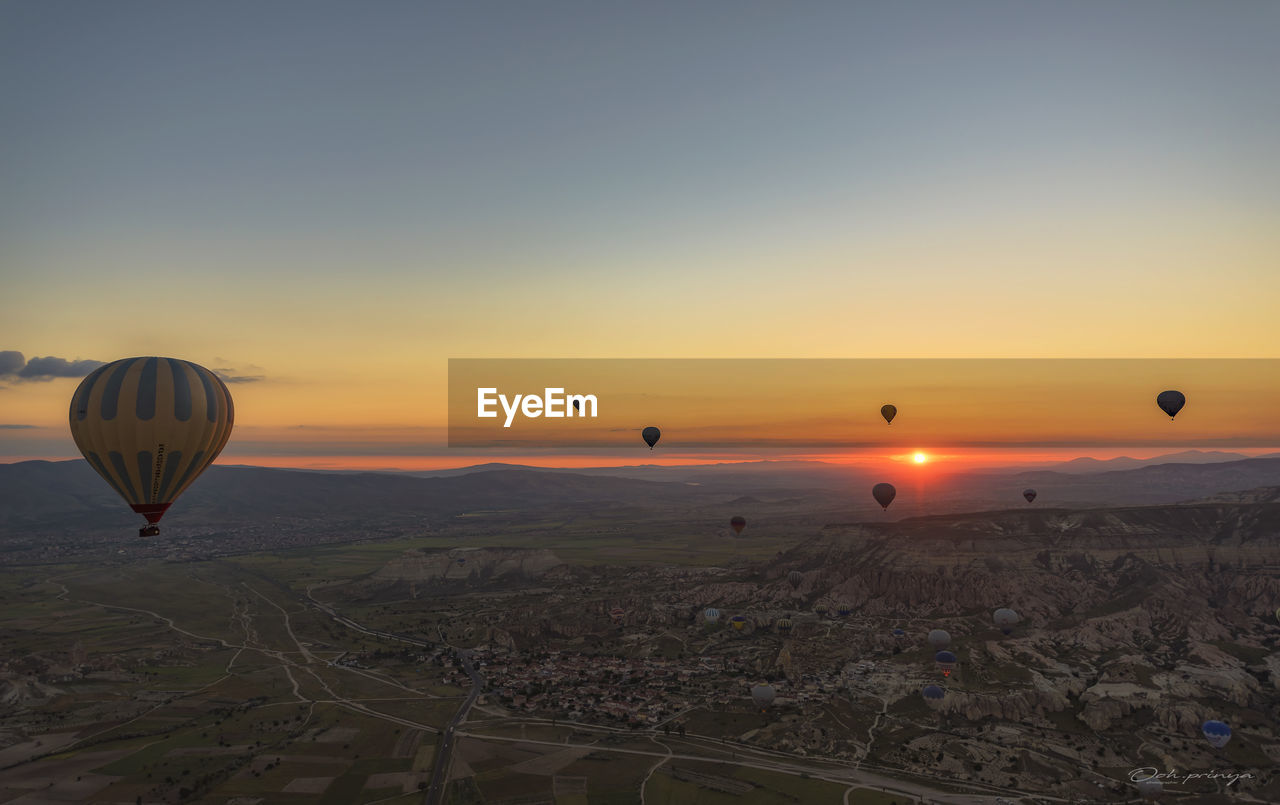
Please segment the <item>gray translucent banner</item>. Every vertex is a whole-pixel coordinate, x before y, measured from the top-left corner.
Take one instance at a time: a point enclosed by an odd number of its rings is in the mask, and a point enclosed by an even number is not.
[[[474,448],[646,448],[641,435],[646,426],[661,429],[656,450],[689,448],[1140,447],[1280,447],[1280,359],[883,359],[450,359],[448,446]],[[1168,389],[1182,392],[1186,405],[1172,418],[1157,406],[1157,396]],[[890,423],[881,413],[885,404],[897,408]]]

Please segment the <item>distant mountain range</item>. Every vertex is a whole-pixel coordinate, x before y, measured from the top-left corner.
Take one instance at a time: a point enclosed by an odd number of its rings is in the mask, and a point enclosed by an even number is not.
[[[930,476],[927,483],[912,480],[909,467],[899,471],[897,500],[886,515],[871,499],[866,471],[819,463],[767,462],[644,470],[644,479],[593,472],[492,468],[424,477],[401,473],[323,473],[248,467],[213,467],[184,495],[165,522],[215,524],[224,529],[273,521],[344,523],[454,522],[461,516],[495,513],[514,523],[525,517],[608,516],[612,521],[687,518],[715,523],[740,513],[754,523],[768,520],[838,522],[895,520],[913,516],[990,510],[1149,505],[1212,499],[1235,492],[1259,500],[1259,489],[1280,487],[1280,456],[1200,463],[1166,463],[1094,473],[1044,470]],[[75,533],[77,529],[128,529],[139,520],[82,460],[57,462],[31,461],[0,465],[0,538],[11,532]],[[1029,507],[1020,497],[1024,487],[1036,488],[1040,497]]]

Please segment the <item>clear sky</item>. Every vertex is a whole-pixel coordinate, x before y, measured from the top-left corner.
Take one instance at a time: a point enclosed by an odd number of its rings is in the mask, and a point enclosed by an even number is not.
[[[0,11],[0,350],[73,361],[156,354],[192,359],[236,379],[237,430],[225,458],[344,454],[334,445],[382,443],[434,452],[444,441],[447,357],[1277,357],[1280,332],[1280,101],[1280,3],[1256,2],[439,2],[64,2],[8,0]],[[0,457],[75,455],[65,424],[74,371],[6,368],[0,361]]]

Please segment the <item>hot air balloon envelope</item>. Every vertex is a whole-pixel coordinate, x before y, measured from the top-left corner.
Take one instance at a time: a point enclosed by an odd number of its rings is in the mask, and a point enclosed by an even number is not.
[[[896,490],[893,485],[886,483],[879,483],[874,486],[872,492],[874,499],[886,510],[896,496]]]
[[[895,406],[891,404],[882,405],[881,412],[882,416],[886,421],[887,423],[891,423],[897,414],[897,410]]]
[[[230,438],[234,417],[232,399],[224,383],[210,370],[188,361],[158,357],[136,357],[114,361],[96,369],[80,383],[72,398],[69,414],[71,437],[94,470],[138,513],[154,526],[178,496],[214,461]],[[143,530],[158,534],[158,527]]]
[[[1185,406],[1186,400],[1185,396],[1179,391],[1175,390],[1167,390],[1160,393],[1157,397],[1157,404],[1171,419],[1175,417],[1180,410]]]
[[[1213,747],[1221,749],[1229,742],[1232,734],[1230,727],[1224,722],[1216,720],[1207,720],[1202,726],[1202,732],[1204,736]]]
[[[740,516],[736,516],[731,519],[730,524],[732,529],[734,530],[736,534],[741,534],[746,525],[746,519]]]
[[[944,649],[950,644],[951,640],[949,633],[944,630],[936,629],[929,632],[927,638],[928,643],[936,650]]]
[[[1022,495],[1026,499],[1028,503],[1033,502],[1037,496],[1036,490],[1028,488],[1023,491]]]
[[[769,685],[757,685],[752,687],[751,694],[753,700],[759,707],[766,708],[774,701],[776,695],[773,686]]]
[[[993,619],[995,623],[1005,634],[1009,634],[1013,626],[1021,619],[1014,610],[1006,608],[999,608],[993,614]]]
[[[643,429],[642,434],[642,439],[652,450],[661,437],[661,433],[658,427],[649,426]]]

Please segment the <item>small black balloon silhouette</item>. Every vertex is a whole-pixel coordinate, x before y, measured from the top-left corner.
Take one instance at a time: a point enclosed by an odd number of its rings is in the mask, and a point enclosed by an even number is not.
[[[1157,397],[1157,404],[1172,420],[1185,405],[1186,401],[1185,396],[1180,391],[1174,390],[1167,390],[1160,393]]]

